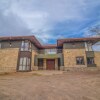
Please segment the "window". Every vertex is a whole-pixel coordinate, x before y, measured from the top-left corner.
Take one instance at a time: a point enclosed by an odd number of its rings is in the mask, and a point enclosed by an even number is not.
[[[22,41],[21,50],[22,51],[30,51],[31,49],[31,43],[28,41]]]
[[[20,71],[26,71],[30,70],[30,58],[26,57],[22,57],[21,59],[20,57],[19,70]]]
[[[81,65],[85,64],[84,63],[84,57],[76,57],[76,64]]]
[[[85,45],[86,51],[93,51],[92,47],[92,43],[87,42],[89,43],[85,42]]]
[[[92,57],[88,57],[87,60],[87,64],[94,64],[94,58]]]
[[[56,54],[57,52],[57,50],[55,49],[45,49],[45,53],[48,54]]]

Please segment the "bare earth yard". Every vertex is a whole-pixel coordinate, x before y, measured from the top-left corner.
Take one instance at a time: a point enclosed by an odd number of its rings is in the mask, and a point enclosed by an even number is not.
[[[41,75],[29,73],[21,73],[6,75],[0,75],[0,100],[100,100],[100,73],[99,71],[95,72],[97,71],[93,72],[65,72],[64,74],[54,75]],[[50,73],[49,71],[48,73]]]

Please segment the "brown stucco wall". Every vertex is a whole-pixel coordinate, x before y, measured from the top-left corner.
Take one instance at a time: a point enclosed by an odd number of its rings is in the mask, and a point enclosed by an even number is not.
[[[94,52],[94,61],[98,69],[99,68],[100,70],[100,51],[96,52]]]
[[[79,66],[83,67],[86,67],[87,65],[86,56],[85,49],[63,49],[64,61],[64,65],[65,69],[67,67],[81,67]],[[78,57],[79,56],[84,56],[84,63],[86,64],[82,65],[76,65],[76,57]]]
[[[15,72],[16,70],[18,57],[18,53],[19,49],[17,48],[7,48],[5,49],[0,49],[0,72]]]

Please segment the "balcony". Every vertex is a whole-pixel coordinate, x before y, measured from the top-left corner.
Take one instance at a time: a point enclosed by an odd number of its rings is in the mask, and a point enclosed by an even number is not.
[[[62,49],[53,49],[49,50],[38,50],[38,53],[37,58],[50,58],[51,59],[56,58],[60,58],[62,55]]]
[[[48,50],[45,49],[43,50],[38,50],[39,55],[40,54],[51,55],[62,53],[62,49],[46,49]]]
[[[94,57],[94,51],[86,51],[86,57]]]

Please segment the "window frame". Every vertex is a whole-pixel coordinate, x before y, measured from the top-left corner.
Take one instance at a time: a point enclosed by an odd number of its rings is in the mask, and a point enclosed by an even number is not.
[[[76,59],[76,65],[85,65],[84,56],[77,56]],[[82,58],[83,59],[83,63],[77,63],[77,58]]]
[[[31,42],[27,40],[23,41],[22,40],[20,51],[31,51],[32,45],[31,47]]]
[[[19,66],[18,70],[21,71],[27,71],[31,70],[31,58],[29,57],[20,57],[19,62]],[[21,69],[20,70],[20,68],[21,68]]]
[[[57,49],[55,48],[53,49],[45,49],[45,54],[57,54]]]
[[[91,64],[89,65],[95,64],[94,57],[87,57],[87,63],[88,65]],[[93,63],[88,63],[88,58],[92,59],[91,58],[93,59]]]

